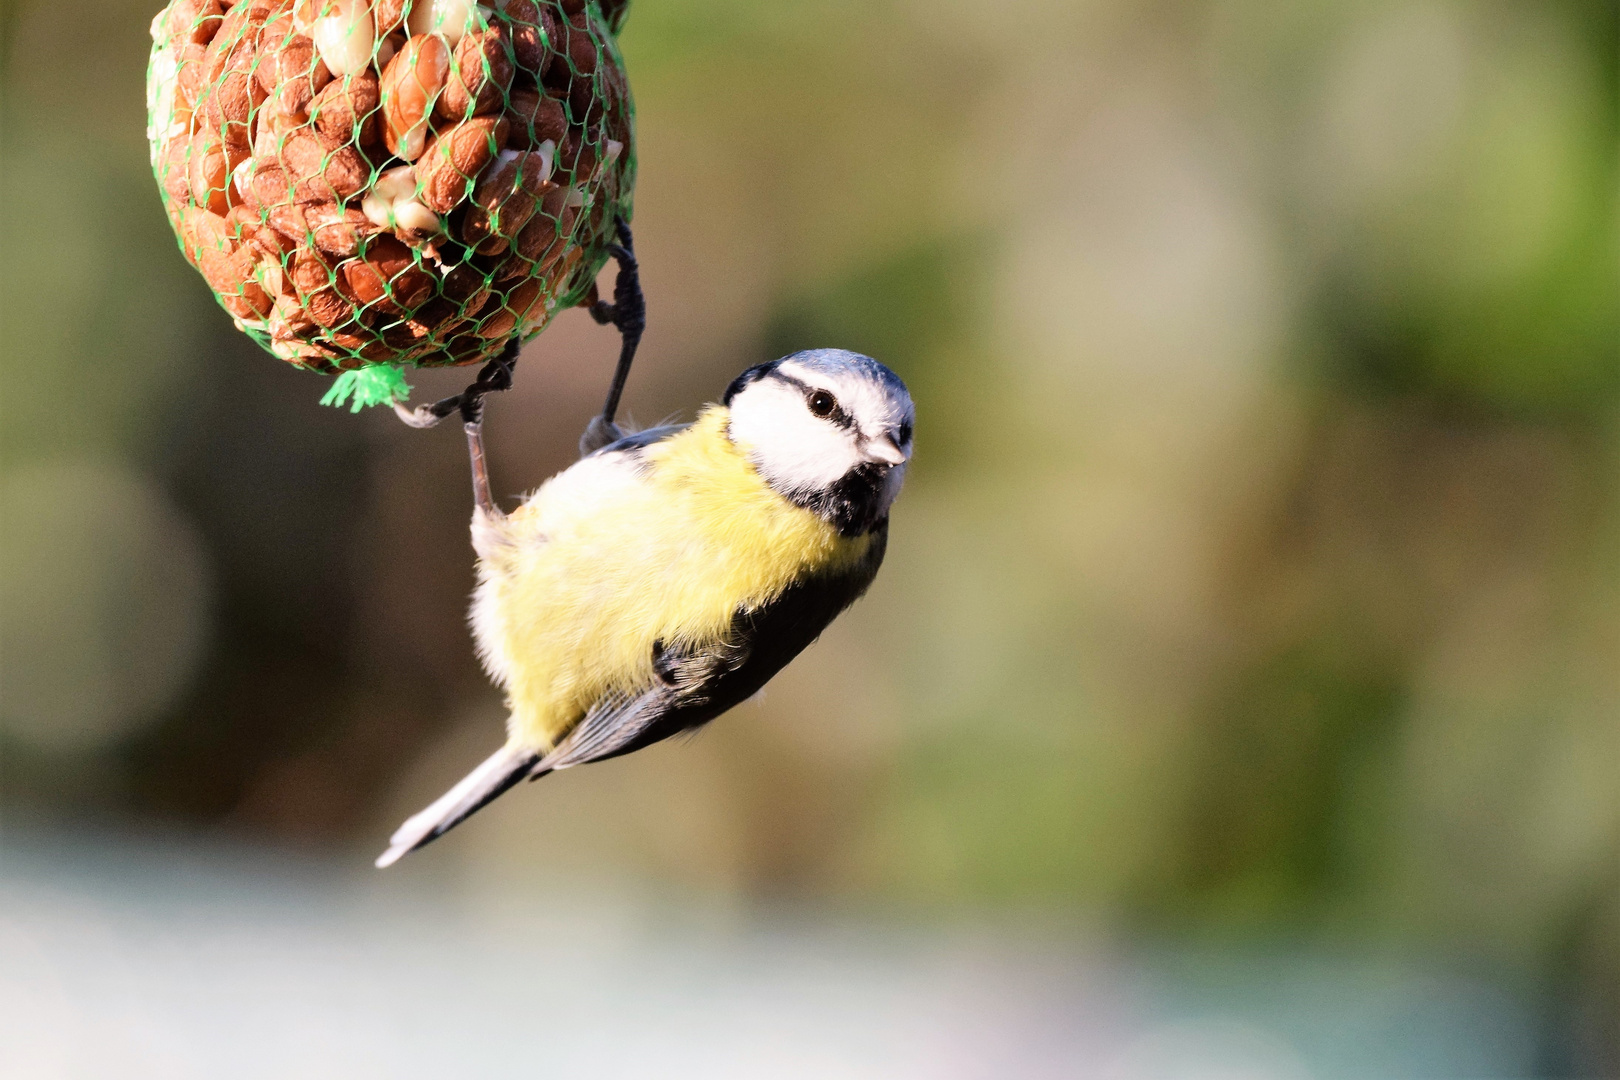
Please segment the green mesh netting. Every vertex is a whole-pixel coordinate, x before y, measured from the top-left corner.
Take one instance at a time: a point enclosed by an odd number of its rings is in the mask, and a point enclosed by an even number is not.
[[[353,407],[404,399],[406,367],[473,364],[496,355],[511,337],[538,335],[557,311],[587,299],[613,240],[615,217],[629,219],[635,171],[633,104],[615,38],[627,4],[600,0],[325,0],[173,0],[153,21],[147,92],[151,159],[179,245],[241,329],[281,359],[323,373],[343,373],[323,401]]]

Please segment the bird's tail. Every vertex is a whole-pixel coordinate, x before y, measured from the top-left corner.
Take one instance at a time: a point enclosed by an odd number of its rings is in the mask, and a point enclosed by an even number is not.
[[[390,846],[374,863],[379,868],[386,868],[406,854],[423,846],[442,835],[530,774],[541,755],[508,742],[432,804],[405,821],[390,839]]]

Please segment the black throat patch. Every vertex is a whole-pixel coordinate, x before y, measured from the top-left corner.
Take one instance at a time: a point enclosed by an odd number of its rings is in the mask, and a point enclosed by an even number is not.
[[[886,519],[886,509],[883,504],[883,493],[889,467],[869,462],[856,466],[828,488],[813,492],[779,492],[792,502],[811,511],[833,526],[842,536],[849,537],[859,536],[871,531]]]

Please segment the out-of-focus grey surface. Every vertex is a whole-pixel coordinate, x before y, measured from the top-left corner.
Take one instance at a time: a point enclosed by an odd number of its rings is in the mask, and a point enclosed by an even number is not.
[[[1049,925],[983,924],[900,929],[880,919],[778,909],[743,913],[701,900],[565,883],[538,893],[465,895],[281,853],[199,848],[140,840],[37,834],[8,837],[0,852],[0,1074],[9,1080],[429,1078],[492,1075],[616,1078],[983,1080],[1094,1077],[1116,1080],[1304,1080],[1324,1078],[1525,1076],[1534,1064],[1533,1026],[1516,998],[1499,987],[1425,969],[1420,959],[1384,963],[1276,953],[1116,954]]]

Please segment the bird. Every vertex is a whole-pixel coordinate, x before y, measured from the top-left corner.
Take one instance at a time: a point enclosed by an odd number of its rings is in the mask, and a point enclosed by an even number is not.
[[[838,349],[813,349],[747,368],[689,424],[659,426],[617,438],[549,479],[507,514],[489,496],[479,413],[466,422],[476,502],[471,527],[478,572],[469,618],[482,665],[507,698],[507,738],[500,748],[434,803],[402,823],[375,864],[381,869],[437,838],[522,780],[622,755],[706,724],[756,693],[870,587],[885,556],[890,515],[913,451],[915,405],[897,374],[870,356]]]

